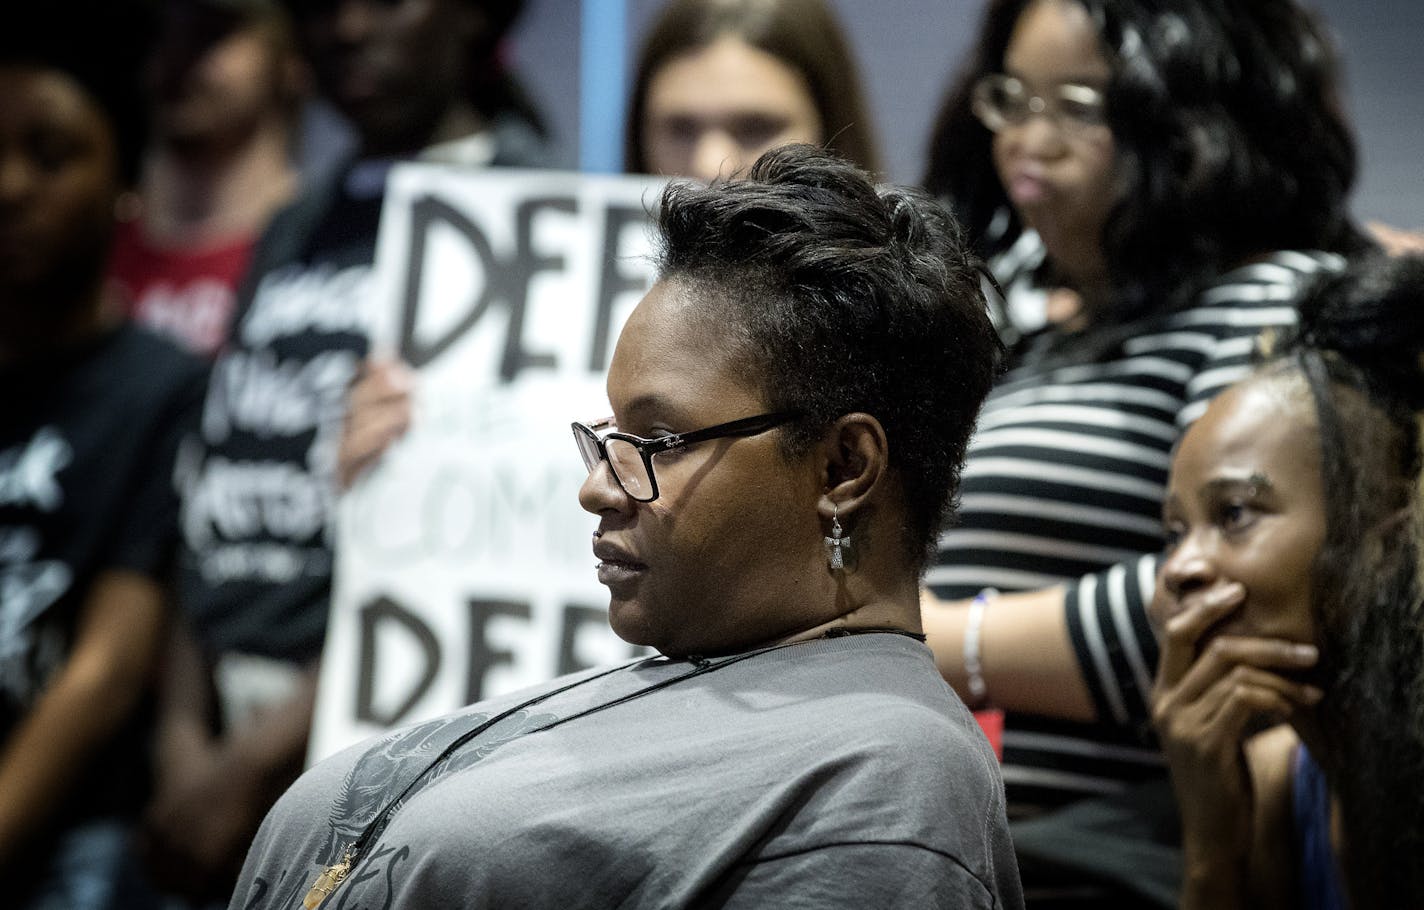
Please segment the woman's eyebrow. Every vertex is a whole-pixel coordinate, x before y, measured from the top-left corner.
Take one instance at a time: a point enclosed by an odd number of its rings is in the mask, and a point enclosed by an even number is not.
[[[1097,72],[1077,71],[1071,71],[1048,82],[1046,87],[1051,89],[1063,85],[1082,85],[1102,91],[1107,87],[1110,77]],[[1018,80],[1031,90],[1038,90],[1045,87],[1028,78],[1019,70],[1014,67],[1005,64],[1002,71],[1006,75]]]
[[[1256,471],[1245,477],[1219,477],[1211,479],[1201,486],[1202,495],[1218,494],[1225,491],[1245,488],[1252,495],[1267,495],[1276,493],[1275,485],[1263,474]]]
[[[649,422],[656,419],[678,423],[686,416],[681,407],[663,393],[657,392],[646,392],[632,398],[621,410],[623,422],[631,426],[638,422]]]

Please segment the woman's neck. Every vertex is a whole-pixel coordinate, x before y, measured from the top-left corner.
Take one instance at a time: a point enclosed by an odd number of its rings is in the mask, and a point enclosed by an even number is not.
[[[290,161],[285,127],[277,122],[256,130],[251,140],[237,148],[210,155],[190,155],[160,146],[146,167],[143,184],[143,214],[145,235],[158,246],[198,247],[222,239],[253,235],[260,231],[277,208],[289,200],[296,190],[296,173]]]
[[[1050,313],[1050,319],[1066,331],[1082,331],[1112,320],[1112,291],[1106,272],[1100,271],[1085,275],[1060,275],[1064,286],[1050,290],[1050,302],[1057,304],[1057,313]],[[1055,315],[1059,316],[1056,320],[1051,318]]]
[[[918,635],[922,633],[918,586],[914,584],[904,590],[877,593],[867,597],[855,597],[855,572],[836,576],[836,615],[801,630],[786,635],[769,643],[774,644],[811,640],[837,634],[853,634],[859,631],[882,630],[895,630]]]

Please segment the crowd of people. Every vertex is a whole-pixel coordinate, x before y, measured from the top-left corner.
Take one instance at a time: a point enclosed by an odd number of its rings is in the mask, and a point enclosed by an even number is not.
[[[826,0],[666,0],[640,42],[624,133],[627,171],[673,178],[656,207],[657,280],[625,322],[606,376],[612,418],[573,425],[613,631],[654,656],[573,674],[363,743],[303,772],[331,600],[335,503],[412,423],[413,369],[370,352],[376,243],[389,172],[403,160],[473,169],[548,167],[549,129],[502,53],[521,0],[58,0],[19,12],[0,34],[0,689],[0,872],[9,905],[30,909],[325,906],[1424,907],[1424,600],[1420,425],[1424,383],[1424,238],[1400,228],[1358,226],[1349,209],[1358,160],[1328,29],[1296,0],[986,0],[979,34],[935,118],[920,189],[886,187],[851,43]],[[324,168],[303,168],[304,113],[314,103],[340,114],[353,146]]]

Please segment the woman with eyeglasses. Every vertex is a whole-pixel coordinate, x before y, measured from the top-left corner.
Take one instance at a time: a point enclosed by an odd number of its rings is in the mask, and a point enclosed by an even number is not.
[[[987,10],[977,49],[947,100],[936,129],[926,186],[952,204],[1006,289],[1014,346],[1009,368],[988,400],[966,463],[959,523],[942,533],[925,603],[925,624],[942,671],[971,704],[1004,710],[1003,767],[1027,895],[1061,900],[1175,903],[1178,858],[1163,834],[1175,832],[1169,795],[1163,762],[1145,722],[1158,649],[1146,617],[1162,538],[1159,516],[1172,446],[1215,394],[1245,373],[1253,340],[1262,329],[1294,323],[1293,302],[1305,281],[1365,244],[1346,214],[1356,152],[1334,94],[1334,56],[1319,25],[1291,0],[1159,0],[996,0]],[[1061,308],[1045,321],[1044,293]]]
[[[979,271],[952,217],[922,193],[875,187],[868,174],[812,146],[788,146],[763,155],[744,182],[672,185],[662,196],[660,278],[624,324],[606,382],[613,417],[574,425],[574,441],[589,471],[578,500],[597,520],[591,545],[599,580],[609,588],[611,625],[626,640],[656,649],[656,657],[569,676],[356,746],[311,770],[277,803],[253,846],[232,906],[521,907],[1018,908],[1022,905],[994,755],[970,715],[939,675],[919,628],[918,578],[954,486],[976,411],[992,381],[1000,351],[979,290]]]

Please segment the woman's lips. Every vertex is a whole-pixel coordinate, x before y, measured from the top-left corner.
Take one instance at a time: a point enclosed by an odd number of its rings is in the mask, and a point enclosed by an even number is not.
[[[597,565],[597,577],[600,583],[608,586],[612,586],[629,583],[638,579],[645,572],[647,567],[640,564],[603,561]]]
[[[1051,191],[1051,185],[1043,177],[1028,173],[1016,173],[1009,178],[1006,188],[1009,198],[1017,206],[1029,206],[1039,204],[1046,200]]]
[[[625,550],[607,541],[597,540],[593,548],[594,554],[600,561],[597,566],[597,576],[600,583],[607,585],[623,584],[638,579],[649,567],[634,558]]]

